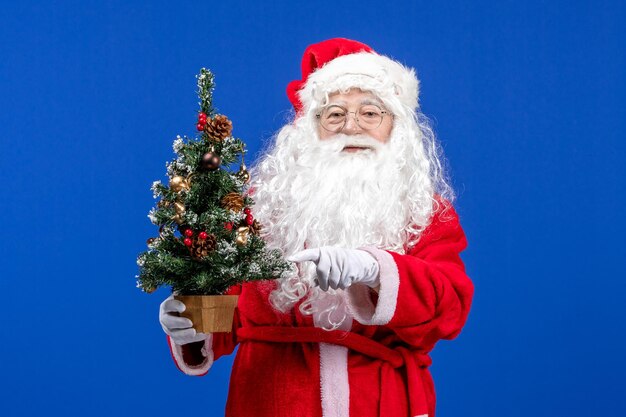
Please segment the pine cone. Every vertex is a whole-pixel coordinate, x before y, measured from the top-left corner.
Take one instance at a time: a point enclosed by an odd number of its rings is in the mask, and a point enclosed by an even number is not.
[[[201,259],[206,256],[211,252],[215,250],[217,246],[217,242],[216,238],[213,234],[209,234],[206,239],[195,239],[191,247],[189,248],[191,256],[196,259]]]
[[[221,141],[232,134],[232,123],[226,116],[218,115],[208,121],[205,128],[205,132],[213,139],[217,141]]]
[[[262,225],[255,219],[253,222],[253,224],[248,226],[249,229],[251,234],[255,235],[259,235]]]
[[[244,202],[243,198],[240,194],[235,192],[231,192],[224,196],[221,201],[223,207],[234,212],[238,212],[242,210],[244,206]]]
[[[217,247],[217,239],[215,235],[211,234],[209,234],[205,240],[206,245],[209,251],[214,251]]]

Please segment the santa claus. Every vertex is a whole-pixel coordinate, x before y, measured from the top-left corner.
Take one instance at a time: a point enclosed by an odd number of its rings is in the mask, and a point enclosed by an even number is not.
[[[272,280],[247,283],[230,289],[230,293],[240,295],[232,333],[197,334],[188,319],[176,315],[186,309],[183,303],[170,297],[161,304],[160,317],[175,363],[186,375],[206,375],[215,360],[238,349],[233,367],[226,410],[226,416],[293,416],[302,417],[435,416],[435,395],[428,354],[438,340],[456,338],[468,317],[474,288],[459,255],[467,241],[452,204],[454,195],[445,177],[440,149],[418,103],[419,84],[414,70],[375,52],[365,44],[345,39],[332,39],[307,47],[302,62],[302,80],[290,82],[286,92],[296,111],[294,120],[282,128],[252,170],[253,215],[264,227],[262,232],[269,249],[278,248],[294,265],[292,272]]]

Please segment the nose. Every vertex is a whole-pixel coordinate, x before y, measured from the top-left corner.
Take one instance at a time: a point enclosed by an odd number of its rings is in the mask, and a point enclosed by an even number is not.
[[[348,112],[347,117],[345,124],[343,128],[343,132],[347,134],[354,133],[358,132],[362,130],[360,126],[358,125],[356,117],[356,113]]]

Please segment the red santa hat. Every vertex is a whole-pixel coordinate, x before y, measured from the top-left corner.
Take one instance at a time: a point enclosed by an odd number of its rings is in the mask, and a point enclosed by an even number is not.
[[[323,101],[325,96],[336,91],[344,91],[352,87],[359,88],[366,91],[371,91],[388,103],[405,106],[412,110],[418,108],[419,83],[414,70],[403,65],[387,57],[378,54],[368,45],[352,40],[341,38],[335,38],[311,45],[304,52],[301,66],[303,79],[291,81],[288,85],[286,92],[298,115],[306,113],[315,105]]]

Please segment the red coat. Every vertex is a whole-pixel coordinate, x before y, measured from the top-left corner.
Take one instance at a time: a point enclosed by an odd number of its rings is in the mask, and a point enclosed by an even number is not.
[[[468,245],[454,208],[450,207],[443,215],[436,214],[416,246],[407,255],[371,247],[361,248],[372,254],[379,261],[381,286],[378,296],[365,286],[358,283],[346,290],[353,319],[348,321],[346,330],[328,331],[315,327],[311,316],[302,315],[296,307],[287,314],[278,313],[269,305],[268,296],[275,286],[275,281],[251,282],[232,288],[231,293],[240,293],[233,332],[208,335],[206,341],[180,346],[168,340],[172,355],[179,369],[189,375],[206,375],[214,360],[231,353],[239,345],[232,372],[226,411],[228,417],[264,416],[279,417],[396,417],[435,416],[435,390],[428,366],[431,362],[428,354],[439,339],[454,339],[460,332],[468,316],[474,289],[459,254]]]

